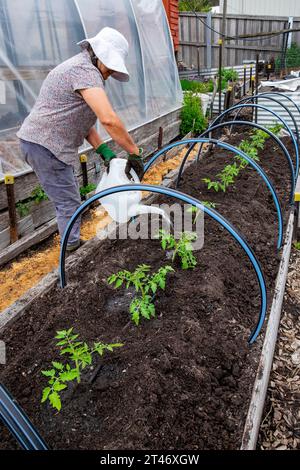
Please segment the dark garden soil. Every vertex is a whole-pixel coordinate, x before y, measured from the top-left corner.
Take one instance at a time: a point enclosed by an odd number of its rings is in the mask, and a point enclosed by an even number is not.
[[[264,329],[255,344],[249,348],[247,340],[257,321],[260,303],[256,277],[245,255],[231,237],[214,222],[206,216],[204,248],[196,253],[199,265],[192,271],[177,270],[168,277],[167,290],[158,294],[156,300],[156,318],[150,321],[143,320],[138,328],[132,324],[128,311],[131,294],[107,285],[106,278],[121,269],[133,269],[140,263],[150,264],[154,270],[170,262],[157,240],[139,240],[105,241],[89,259],[84,259],[68,277],[68,285],[63,291],[57,286],[33,303],[26,314],[9,326],[0,337],[7,344],[7,365],[1,368],[1,379],[29,416],[52,449],[200,449],[239,449],[264,333]],[[180,189],[200,199],[217,203],[217,210],[226,217],[244,234],[260,261],[266,278],[270,304],[280,257],[276,252],[277,226],[275,209],[270,194],[257,173],[249,168],[245,169],[236,182],[225,194],[206,190],[202,178],[215,176],[230,159],[228,152],[216,150],[198,165],[191,165],[184,175]],[[60,359],[54,338],[56,331],[72,327],[84,341],[122,342],[125,346],[98,359],[97,367],[85,374],[81,383],[62,392],[62,410],[58,413],[48,405],[40,403],[42,390],[47,382],[39,371],[49,368],[51,361]],[[286,221],[288,216],[289,172],[283,156],[269,139],[261,156],[261,164],[278,190]],[[0,449],[13,449],[18,447],[5,429],[0,427]],[[230,143],[237,143],[243,136],[230,138]],[[157,202],[175,202],[161,196]]]

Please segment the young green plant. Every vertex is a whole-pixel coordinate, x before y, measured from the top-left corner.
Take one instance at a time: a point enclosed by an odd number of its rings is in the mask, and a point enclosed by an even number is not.
[[[84,186],[80,187],[80,194],[81,196],[85,196],[89,193],[95,190],[97,186],[95,184],[91,183],[90,183],[86,186]]]
[[[202,211],[195,206],[192,206],[188,208],[187,211],[189,213],[195,214],[193,221],[193,224],[195,224],[197,219],[199,216],[201,212]],[[201,201],[201,203],[205,206],[209,208],[216,208],[217,204],[209,201]]]
[[[295,249],[298,251],[300,251],[300,242],[294,242],[293,244]]]
[[[136,293],[141,295],[135,297],[131,302],[129,310],[131,314],[132,321],[138,326],[142,317],[148,320],[155,316],[155,306],[153,300],[153,298],[159,288],[164,290],[166,286],[166,280],[168,273],[175,271],[171,266],[165,266],[160,268],[157,272],[150,274],[150,265],[141,264],[132,272],[125,270],[111,275],[108,279],[108,284],[114,284],[115,288],[119,288],[124,284],[127,289],[134,285]]]
[[[234,183],[235,179],[238,175],[240,170],[236,163],[233,163],[235,164],[225,166],[221,173],[217,174],[218,180],[216,181],[212,181],[211,179],[207,178],[203,178],[202,181],[206,183],[208,188],[209,189],[213,188],[216,192],[219,192],[219,189],[226,193],[227,188]]]
[[[164,250],[173,250],[172,262],[173,263],[177,256],[180,260],[182,269],[186,270],[190,269],[194,269],[197,264],[197,261],[193,254],[193,248],[192,244],[197,238],[197,234],[190,232],[183,232],[177,241],[174,236],[164,230],[159,230],[158,237],[161,241],[161,245]]]
[[[48,400],[54,408],[60,411],[61,407],[61,401],[60,392],[67,388],[67,383],[76,380],[80,384],[81,377],[81,373],[87,366],[91,366],[94,353],[102,357],[105,351],[113,352],[114,349],[124,345],[120,343],[110,344],[106,344],[99,342],[95,342],[91,348],[86,342],[78,341],[79,335],[73,333],[73,328],[66,330],[58,331],[55,337],[58,341],[56,345],[60,348],[60,355],[67,357],[68,362],[64,363],[53,361],[51,369],[41,371],[42,375],[48,378],[48,386],[43,389],[42,400],[42,404]]]
[[[235,162],[231,165],[226,165],[222,171],[217,176],[217,181],[213,181],[209,178],[203,178],[202,181],[206,183],[208,189],[213,189],[217,192],[221,191],[226,192],[227,188],[233,184],[234,184],[236,178],[239,174],[241,170],[245,169],[248,165],[248,162],[243,158],[239,156],[235,156]],[[252,134],[249,140],[243,140],[238,148],[242,151],[253,160],[259,162],[258,151],[264,148],[264,144],[267,138],[268,138],[268,134],[263,131],[257,128]],[[279,127],[273,129],[279,131]]]

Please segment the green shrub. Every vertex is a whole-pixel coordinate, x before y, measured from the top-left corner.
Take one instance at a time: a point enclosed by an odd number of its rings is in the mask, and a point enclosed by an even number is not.
[[[34,189],[31,193],[31,200],[38,204],[39,203],[45,200],[48,200],[48,196],[47,195],[41,186],[41,185],[36,186]]]
[[[27,216],[29,214],[30,210],[30,208],[29,203],[19,201],[19,202],[16,203],[16,209],[18,213],[21,218]]]
[[[275,61],[275,68],[277,72],[281,69],[281,67],[293,68],[300,67],[300,47],[296,44],[298,43],[292,42],[291,47],[287,49],[285,61],[286,62],[281,64],[281,56],[278,56]]]
[[[221,73],[223,78],[226,82],[231,81],[237,81],[239,78],[238,72],[232,68],[233,69],[222,69]]]
[[[211,80],[208,82],[201,82],[193,81],[185,79],[181,79],[181,86],[183,91],[192,91],[196,93],[207,93],[212,92],[214,88],[213,81]]]
[[[30,210],[30,203],[34,201],[37,205],[38,204],[45,200],[48,200],[48,196],[40,185],[39,185],[35,187],[31,193],[31,196],[22,201],[18,201],[16,204],[16,209],[18,213],[21,218],[26,216],[29,214]]]
[[[192,92],[187,92],[184,97],[184,101],[183,106],[181,113],[181,121],[180,132],[182,136],[183,136],[192,131],[193,135],[200,135],[207,126],[207,121],[203,114],[202,107],[201,98],[197,96]]]
[[[96,189],[96,185],[92,183],[90,183],[86,186],[84,186],[80,187],[80,194],[81,196],[85,196],[86,195],[92,191],[94,191]]]

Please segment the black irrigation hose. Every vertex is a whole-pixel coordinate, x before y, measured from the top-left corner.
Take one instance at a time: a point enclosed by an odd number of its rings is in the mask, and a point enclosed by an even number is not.
[[[15,401],[11,395],[4,386],[0,383],[0,418],[24,450],[49,450],[46,444],[28,418],[25,413]]]

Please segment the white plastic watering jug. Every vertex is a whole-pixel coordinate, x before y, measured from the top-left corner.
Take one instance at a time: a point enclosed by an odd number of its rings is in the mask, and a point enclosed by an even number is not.
[[[164,211],[158,208],[141,204],[142,195],[142,191],[126,191],[106,196],[99,201],[114,221],[121,223],[126,223],[133,217],[139,215],[153,213],[161,215],[170,226],[171,223]],[[125,169],[128,160],[117,158],[113,158],[110,164],[109,173],[105,172],[104,173],[96,189],[96,193],[106,189],[121,185],[130,184],[139,184],[140,181],[136,173],[132,168],[130,172],[132,179],[128,179]]]

